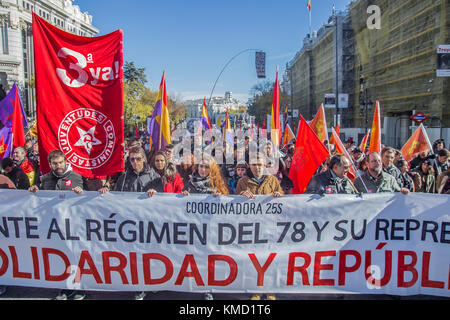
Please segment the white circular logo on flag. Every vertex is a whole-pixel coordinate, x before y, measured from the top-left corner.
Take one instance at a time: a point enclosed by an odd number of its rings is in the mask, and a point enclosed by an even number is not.
[[[69,113],[65,116],[60,125],[58,131],[58,138],[60,150],[64,152],[69,163],[76,167],[89,170],[101,167],[109,160],[113,152],[116,140],[114,127],[111,121],[102,113],[94,109],[80,108]]]

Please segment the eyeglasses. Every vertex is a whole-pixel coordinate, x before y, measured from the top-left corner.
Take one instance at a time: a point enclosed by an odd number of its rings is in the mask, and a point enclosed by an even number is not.
[[[210,168],[209,165],[205,165],[199,164],[198,166],[199,168],[208,169]]]
[[[139,161],[143,160],[142,159],[142,157],[130,157],[130,162]]]

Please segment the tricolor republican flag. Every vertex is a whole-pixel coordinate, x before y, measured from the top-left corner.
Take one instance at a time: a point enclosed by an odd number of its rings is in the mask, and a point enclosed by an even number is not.
[[[171,132],[168,105],[165,77],[165,72],[163,72],[161,82],[159,88],[158,94],[154,108],[149,128],[150,140],[150,148],[154,148],[155,152],[160,150],[164,150],[164,148],[167,144],[171,144]]]
[[[279,89],[278,70],[277,66],[276,79],[274,86],[272,105],[270,130],[271,132],[271,140],[273,143],[276,150],[280,144],[281,134],[280,111],[280,94]]]

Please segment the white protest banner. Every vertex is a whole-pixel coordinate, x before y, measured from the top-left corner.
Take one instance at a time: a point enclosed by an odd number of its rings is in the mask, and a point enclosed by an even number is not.
[[[158,194],[151,198],[139,193],[106,193],[86,192],[80,195],[71,192],[41,191],[35,194],[25,191],[2,190],[0,196],[0,284],[37,287],[119,291],[155,291],[166,290],[192,292],[353,293],[373,294],[450,296],[450,241],[449,196],[429,194],[372,194],[361,197],[349,195],[300,195],[277,198],[270,196],[257,196],[253,201],[240,196],[222,196]]]

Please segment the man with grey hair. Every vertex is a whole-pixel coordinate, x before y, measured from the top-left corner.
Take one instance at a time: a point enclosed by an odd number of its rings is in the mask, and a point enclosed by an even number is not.
[[[396,180],[400,187],[404,187],[402,178],[401,177],[401,171],[394,165],[395,153],[395,149],[391,147],[385,147],[382,151],[381,155],[383,166],[383,171],[393,176]]]
[[[382,162],[380,155],[376,151],[368,154],[368,167],[366,172],[359,177],[354,180],[354,184],[357,189],[360,193],[369,193],[392,192],[400,192],[404,194],[408,194],[410,190],[401,187],[393,176],[383,171]]]
[[[338,153],[331,158],[328,171],[315,175],[311,180],[308,185],[305,193],[310,194],[321,194],[319,195],[328,194],[352,194],[359,193],[351,181],[347,176],[348,171],[350,167],[350,163],[346,156]]]

